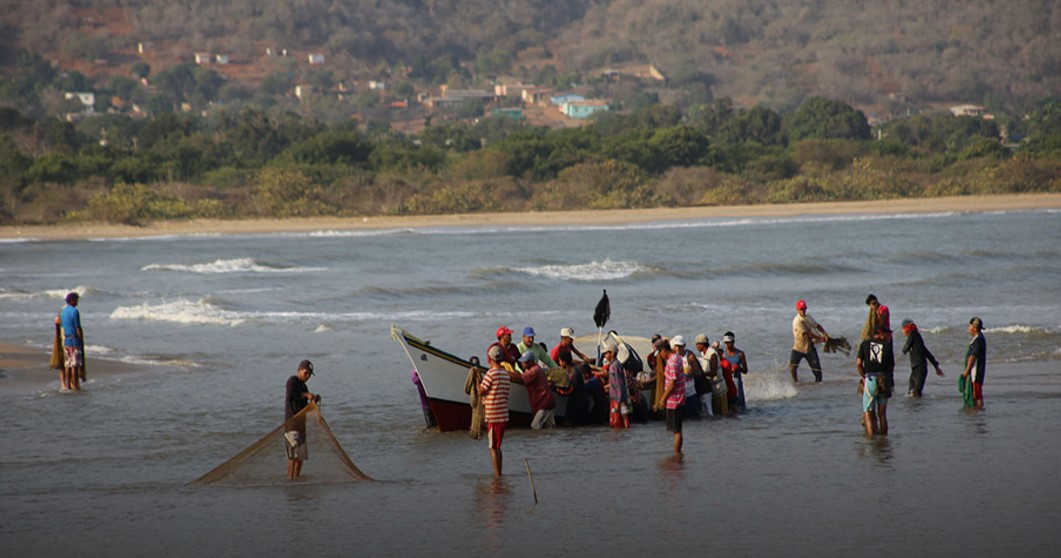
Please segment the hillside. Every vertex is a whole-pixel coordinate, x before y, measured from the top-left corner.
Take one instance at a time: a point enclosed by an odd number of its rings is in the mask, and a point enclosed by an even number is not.
[[[764,104],[784,112],[811,94],[841,99],[870,113],[921,104],[969,102],[1015,113],[1061,90],[1061,3],[1044,0],[907,1],[807,0],[501,0],[303,0],[296,2],[241,0],[10,0],[0,16],[2,59],[10,69],[19,49],[28,49],[58,63],[60,71],[75,70],[100,82],[114,75],[128,76],[132,63],[147,62],[155,73],[191,61],[197,52],[227,55],[232,63],[211,68],[229,82],[228,95],[248,100],[271,75],[285,86],[305,79],[327,85],[376,77],[410,81],[407,92],[428,90],[438,85],[480,86],[493,76],[510,75],[535,83],[550,75],[561,85],[588,79],[603,68],[630,62],[654,64],[669,80],[660,97],[686,105],[729,96],[742,106]],[[328,60],[322,68],[306,68],[305,56],[319,52]],[[275,53],[286,49],[295,62],[279,63],[266,57],[266,48]],[[632,92],[619,90],[609,94],[630,100]]]

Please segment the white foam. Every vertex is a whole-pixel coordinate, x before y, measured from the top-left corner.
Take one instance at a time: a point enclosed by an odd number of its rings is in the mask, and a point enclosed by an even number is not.
[[[142,271],[170,271],[187,272],[204,274],[243,273],[298,273],[324,271],[326,268],[300,267],[279,267],[262,265],[250,258],[239,258],[235,259],[219,259],[209,263],[187,264],[172,263],[168,264],[150,264],[141,268]]]
[[[236,327],[248,322],[294,324],[317,324],[343,322],[367,322],[385,320],[410,321],[437,320],[459,320],[476,317],[477,313],[462,311],[442,312],[425,310],[401,312],[352,312],[340,313],[285,311],[259,311],[247,312],[227,310],[210,303],[207,298],[194,301],[182,299],[154,305],[146,303],[134,306],[121,306],[112,311],[110,318],[116,320],[130,320],[198,325],[218,325]]]
[[[984,328],[984,333],[999,333],[1020,334],[1045,333],[1048,331],[1040,327],[1017,324],[1013,325],[996,327],[990,327]]]
[[[777,400],[794,398],[798,395],[798,391],[792,382],[788,373],[779,373],[771,371],[753,372],[742,376],[747,400],[752,401],[760,401]]]
[[[50,289],[34,292],[0,292],[0,300],[26,300],[36,298],[48,298],[59,299],[61,302],[69,292],[77,292],[82,299],[91,287],[82,286],[78,286],[71,289]]]
[[[120,358],[119,360],[124,363],[145,366],[174,366],[186,368],[195,368],[201,366],[197,363],[180,359],[166,359],[145,357],[136,355],[128,355]]]
[[[588,264],[556,265],[548,265],[537,267],[514,268],[514,271],[525,273],[529,275],[554,279],[580,281],[600,281],[624,279],[639,272],[648,271],[647,267],[633,261],[613,261],[607,259],[601,262],[594,261]]]
[[[218,308],[202,300],[195,302],[184,300],[179,300],[155,305],[151,305],[147,303],[135,306],[123,306],[115,308],[110,315],[110,319],[119,320],[155,321],[187,324],[203,324],[235,326],[242,324],[245,320],[236,313]]]

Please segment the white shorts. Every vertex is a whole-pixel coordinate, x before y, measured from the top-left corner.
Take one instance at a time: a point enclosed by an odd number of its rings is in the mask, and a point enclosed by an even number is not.
[[[292,460],[299,459],[306,462],[309,458],[308,446],[306,443],[306,437],[304,432],[294,431],[289,431],[284,434],[288,459]]]

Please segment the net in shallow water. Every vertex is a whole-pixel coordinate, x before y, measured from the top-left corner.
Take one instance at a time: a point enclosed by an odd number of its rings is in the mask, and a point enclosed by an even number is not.
[[[287,443],[284,433],[304,423],[306,444],[309,449],[298,482],[319,484],[342,483],[360,480],[373,480],[356,466],[334,436],[317,405],[312,402],[296,415],[233,457],[192,482],[193,485],[259,486],[287,483]]]

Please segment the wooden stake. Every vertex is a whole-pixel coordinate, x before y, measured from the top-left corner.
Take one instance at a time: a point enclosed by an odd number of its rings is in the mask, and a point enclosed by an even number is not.
[[[525,458],[524,461],[528,476],[532,490],[533,499],[535,504],[539,503],[538,502],[535,485],[532,473],[530,468],[528,459]]]

